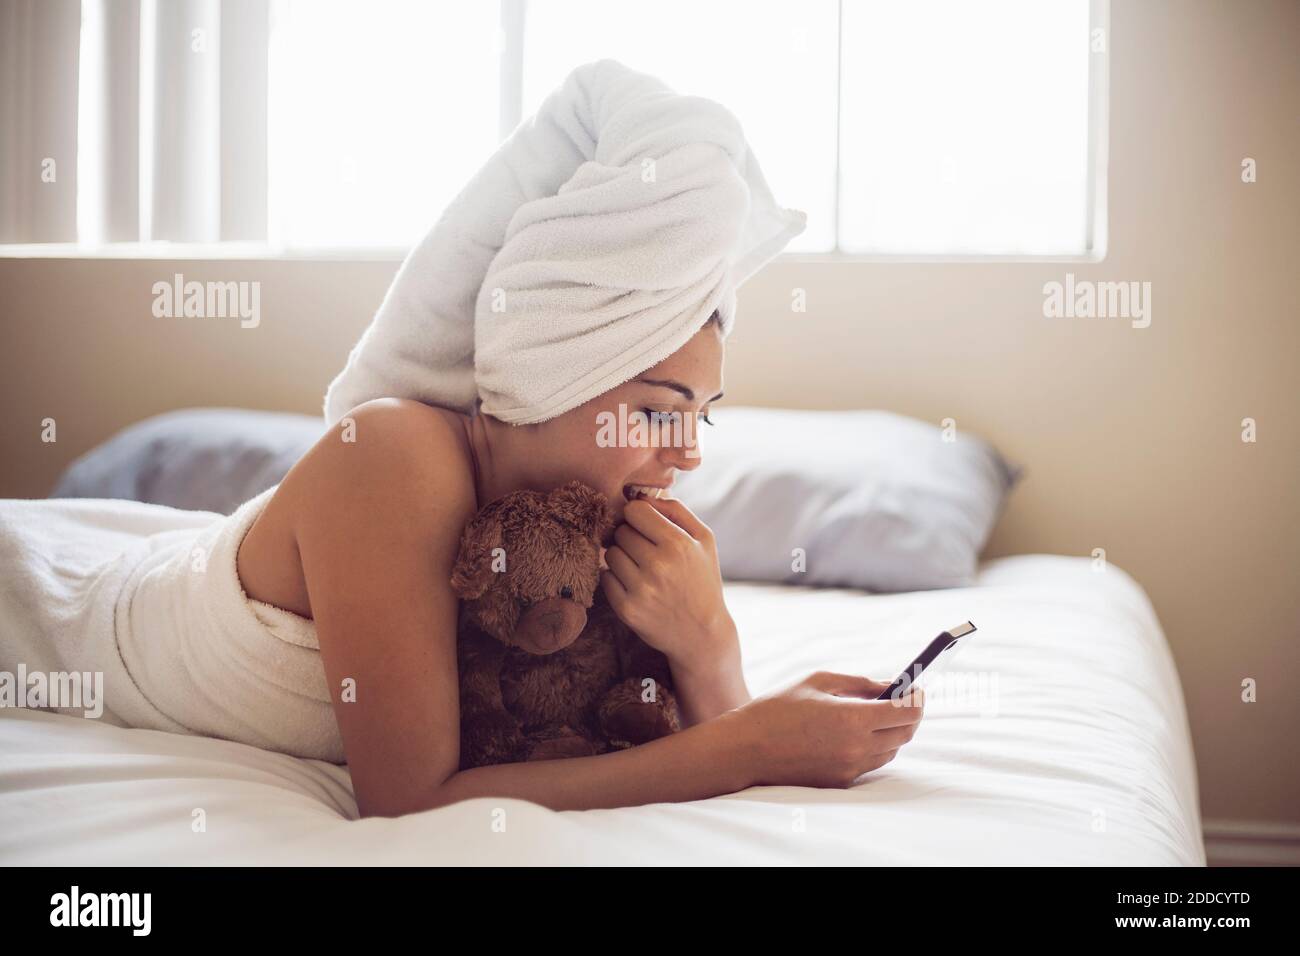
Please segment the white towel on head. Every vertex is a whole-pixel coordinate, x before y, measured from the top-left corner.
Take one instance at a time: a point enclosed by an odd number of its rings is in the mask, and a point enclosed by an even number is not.
[[[676,352],[718,310],[724,336],[734,323],[735,289],[805,229],[805,213],[778,207],[736,117],[715,101],[677,94],[659,80],[608,58],[580,66],[544,101],[535,116],[521,124],[450,204],[431,231],[407,257],[377,313],[326,394],[325,417],[331,425],[360,403],[379,397],[404,397],[469,413],[476,408],[510,424],[550,420],[632,378]]]

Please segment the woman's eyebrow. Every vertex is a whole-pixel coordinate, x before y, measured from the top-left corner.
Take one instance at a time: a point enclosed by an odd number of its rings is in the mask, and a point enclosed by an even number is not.
[[[669,388],[677,391],[683,395],[688,401],[694,401],[695,395],[693,390],[684,384],[671,380],[660,380],[640,377],[634,380],[640,382],[650,385]],[[720,392],[707,401],[712,402],[722,398],[724,393]]]

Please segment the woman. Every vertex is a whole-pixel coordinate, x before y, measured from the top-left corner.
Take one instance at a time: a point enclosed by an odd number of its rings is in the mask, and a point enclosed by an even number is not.
[[[288,472],[237,549],[237,574],[249,597],[313,620],[329,687],[354,686],[355,699],[331,695],[361,816],[395,816],[482,796],[519,798],[557,809],[587,809],[704,798],[757,785],[845,786],[891,760],[915,732],[923,714],[922,691],[897,702],[873,700],[888,685],[859,676],[819,673],[752,701],[743,679],[737,631],[724,603],[716,548],[710,530],[680,502],[669,498],[626,501],[628,484],[670,489],[676,472],[700,467],[704,450],[696,427],[722,392],[723,340],[715,314],[685,344],[648,371],[550,420],[534,425],[507,425],[484,413],[469,416],[409,400],[381,399],[361,404],[332,429]],[[456,647],[458,604],[449,583],[461,529],[481,505],[518,489],[545,491],[576,477],[608,495],[620,523],[609,540],[600,583],[616,615],[669,659],[685,722],[682,732],[635,748],[596,756],[481,767],[458,773],[459,722]],[[678,415],[695,444],[662,442],[644,447],[607,447],[596,439],[603,413],[624,411]]]

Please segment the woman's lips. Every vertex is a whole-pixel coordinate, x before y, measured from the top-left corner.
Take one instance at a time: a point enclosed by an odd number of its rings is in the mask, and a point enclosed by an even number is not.
[[[647,497],[660,498],[667,489],[650,485],[626,484],[623,489],[624,498],[628,501],[635,500],[638,496],[643,494]]]

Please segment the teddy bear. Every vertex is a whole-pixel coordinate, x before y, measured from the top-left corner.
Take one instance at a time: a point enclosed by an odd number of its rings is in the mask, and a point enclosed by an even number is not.
[[[450,581],[461,602],[458,638],[460,709],[460,770],[491,764],[593,755],[632,747],[680,730],[681,722],[667,658],[644,642],[615,615],[599,585],[603,543],[615,524],[607,496],[579,481],[571,481],[546,493],[526,489],[505,495],[483,507],[464,527]]]

